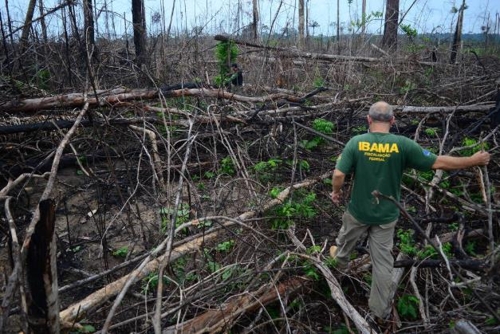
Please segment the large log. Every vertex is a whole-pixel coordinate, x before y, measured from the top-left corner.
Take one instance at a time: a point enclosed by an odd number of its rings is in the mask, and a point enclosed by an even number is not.
[[[70,94],[47,97],[18,100],[13,100],[0,105],[0,113],[6,113],[33,112],[41,110],[83,107],[86,95],[79,93]],[[261,103],[283,99],[283,100],[296,103],[301,103],[305,102],[305,98],[282,93],[267,95],[260,97],[253,97],[238,95],[222,89],[208,88],[196,88],[190,89],[169,90],[162,93],[163,97],[170,98],[186,96],[217,98],[252,103]],[[139,100],[144,100],[158,98],[158,90],[148,89],[115,89],[117,90],[107,91],[101,94],[96,98],[95,96],[89,96],[87,100],[90,107],[95,107],[105,105],[111,105],[118,106],[128,101]]]
[[[242,45],[283,52],[282,56],[287,57],[291,57],[313,59],[325,60],[334,61],[348,61],[371,62],[380,62],[382,58],[365,57],[357,56],[359,57],[327,54],[323,54],[307,52],[303,52],[296,49],[272,47],[259,44],[251,43],[221,35],[216,35],[213,39],[220,41],[231,41],[237,44]]]
[[[287,281],[277,285],[270,283],[263,286],[256,292],[247,292],[238,296],[230,297],[230,300],[216,309],[211,309],[192,319],[186,321],[180,324],[169,327],[163,330],[162,334],[188,333],[195,334],[229,332],[235,321],[245,313],[253,312],[279,299],[284,299],[289,296],[304,288],[309,281],[303,278],[297,277],[293,277]]]
[[[104,91],[98,92],[97,98],[93,95],[88,95],[81,93],[75,93],[46,97],[18,100],[13,100],[0,104],[0,113],[33,112],[40,110],[67,108],[82,108],[87,101],[90,107],[95,107],[101,105],[114,105],[119,104],[125,101],[141,99],[150,99],[158,97],[158,91],[149,89],[123,89],[121,88],[108,91]]]
[[[493,104],[476,104],[474,105],[450,106],[437,106],[433,107],[413,106],[393,106],[395,112],[406,113],[451,113],[455,111],[460,113],[475,112],[488,112],[496,106]]]

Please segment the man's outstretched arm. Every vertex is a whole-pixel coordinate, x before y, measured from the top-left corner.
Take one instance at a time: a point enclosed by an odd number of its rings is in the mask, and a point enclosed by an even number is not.
[[[483,166],[488,164],[490,160],[490,153],[483,151],[477,151],[474,155],[467,157],[457,157],[446,155],[442,155],[438,156],[436,160],[432,166],[432,169],[453,170],[467,168],[475,166]]]

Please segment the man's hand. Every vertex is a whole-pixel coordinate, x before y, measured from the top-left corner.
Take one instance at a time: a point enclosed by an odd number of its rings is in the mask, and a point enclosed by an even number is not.
[[[477,163],[474,165],[480,166],[484,166],[488,164],[490,160],[490,155],[488,152],[484,151],[479,151],[470,157]]]
[[[331,199],[334,204],[338,205],[340,204],[341,194],[342,196],[342,192],[340,189],[338,192],[332,191],[331,195]]]

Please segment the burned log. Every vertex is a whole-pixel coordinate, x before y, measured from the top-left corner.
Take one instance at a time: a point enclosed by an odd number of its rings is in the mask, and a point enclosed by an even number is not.
[[[28,249],[27,262],[27,279],[31,298],[31,302],[28,307],[29,325],[33,332],[38,333],[59,333],[59,312],[58,289],[56,258],[55,217],[55,202],[50,199],[39,202],[40,219],[31,238],[31,242]]]
[[[395,261],[394,266],[396,268],[401,268],[405,267],[407,268],[411,267],[428,268],[446,268],[446,264],[442,259],[437,260],[433,259],[421,260],[417,260],[409,259],[407,260]],[[482,261],[470,259],[464,260],[453,260],[449,260],[450,265],[473,271],[485,271],[490,267]]]

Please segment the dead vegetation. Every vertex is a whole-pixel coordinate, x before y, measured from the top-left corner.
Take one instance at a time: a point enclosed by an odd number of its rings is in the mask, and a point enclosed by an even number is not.
[[[385,332],[446,332],[450,327],[467,329],[461,333],[498,332],[500,306],[498,261],[500,169],[498,157],[498,126],[491,113],[495,108],[500,59],[494,57],[479,59],[465,54],[459,64],[429,63],[416,54],[381,58],[377,49],[365,50],[366,57],[332,57],[241,43],[239,64],[244,68],[245,86],[235,92],[215,88],[209,80],[216,72],[210,43],[199,53],[199,41],[193,41],[180,53],[174,53],[161,63],[172,72],[165,76],[142,72],[129,60],[103,46],[93,80],[97,89],[65,91],[53,95],[2,77],[0,172],[1,176],[3,276],[2,329],[7,332],[25,330],[36,320],[45,319],[54,331],[59,327],[68,332],[155,333],[333,333],[337,330],[365,333],[375,330],[366,318],[370,270],[362,243],[349,273],[339,273],[324,250],[331,245],[340,226],[341,211],[330,203],[328,179],[342,147],[352,135],[366,131],[364,114],[371,103],[381,98],[396,106],[398,122],[393,131],[416,139],[419,143],[441,153],[466,155],[481,146],[494,154],[489,168],[430,174],[407,172],[401,204],[446,258],[446,262],[415,229],[408,218],[402,217],[394,251],[399,268],[394,275],[394,319]],[[32,273],[29,253],[35,228],[53,212],[55,237],[48,249],[56,264],[41,276],[57,282],[50,296],[58,305],[38,305],[33,295],[49,288],[25,284]],[[204,77],[204,87],[168,91],[157,89],[164,84],[193,81]],[[58,308],[54,319],[29,310]],[[38,204],[53,201],[45,215]],[[333,125],[329,131],[317,124],[318,119]]]

